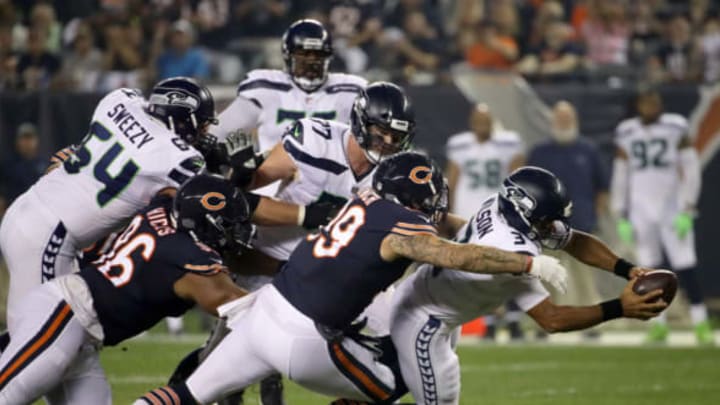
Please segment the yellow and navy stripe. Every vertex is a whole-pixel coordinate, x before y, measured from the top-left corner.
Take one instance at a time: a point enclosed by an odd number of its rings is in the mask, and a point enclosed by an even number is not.
[[[70,306],[63,300],[54,310],[39,332],[32,337],[12,358],[0,371],[0,391],[16,376],[55,342],[73,317],[73,312]]]
[[[374,401],[379,402],[385,401],[389,399],[393,393],[393,388],[387,386],[369,370],[339,343],[332,342],[328,344],[330,356],[333,362],[340,372],[352,382],[362,392]]]

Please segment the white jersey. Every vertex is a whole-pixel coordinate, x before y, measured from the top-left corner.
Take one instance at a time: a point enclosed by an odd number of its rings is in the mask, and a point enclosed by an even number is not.
[[[357,190],[371,187],[374,167],[359,178],[354,174],[347,159],[347,144],[351,135],[349,125],[337,122],[313,118],[299,120],[296,125],[283,136],[282,141],[285,150],[293,161],[297,169],[296,174],[293,179],[281,185],[275,197],[280,200],[302,205],[306,205],[319,200],[342,202],[350,199]],[[259,227],[256,248],[278,260],[286,260],[302,238],[309,232],[300,226],[293,227]]]
[[[404,297],[401,305],[403,309],[421,308],[446,324],[452,329],[481,315],[490,313],[510,299],[514,299],[523,311],[528,311],[550,295],[538,279],[507,274],[475,274],[467,272],[437,268],[425,264],[399,285],[397,294]],[[493,247],[509,251],[518,252],[535,256],[541,254],[541,247],[510,226],[498,211],[497,196],[493,196],[484,201],[480,209],[458,233],[456,239],[461,243],[468,243]]]
[[[626,119],[617,127],[615,140],[616,146],[623,150],[628,157],[628,200],[629,213],[632,218],[634,212],[642,212],[644,217],[655,220],[659,220],[673,215],[678,209],[678,199],[676,195],[680,187],[680,159],[678,147],[681,141],[688,133],[688,124],[685,118],[677,114],[663,113],[657,121],[648,125],[644,125],[639,118]]]
[[[248,77],[240,83],[236,100],[219,115],[219,125],[210,131],[222,141],[231,133],[238,130],[248,132],[257,128],[260,153],[270,149],[280,141],[282,135],[289,126],[298,119],[314,117],[348,123],[350,119],[350,114],[354,100],[361,90],[366,87],[367,81],[359,76],[337,73],[330,73],[325,84],[311,94],[298,88],[287,73],[280,70],[259,69],[249,72]]]
[[[515,132],[507,131],[494,131],[491,137],[485,142],[479,142],[475,134],[468,131],[451,136],[448,140],[446,150],[447,159],[457,165],[459,169],[459,177],[453,193],[453,212],[466,219],[477,212],[479,203],[498,191],[503,179],[508,175],[511,162],[514,157],[523,152],[523,144],[520,138]]]
[[[204,161],[200,153],[170,131],[165,124],[145,113],[146,100],[136,90],[120,89],[110,93],[100,101],[94,112],[89,133],[78,147],[75,158],[66,161],[64,165],[44,176],[28,191],[38,199],[61,221],[76,241],[78,247],[85,247],[119,227],[139,209],[146,205],[157,192],[166,187],[178,187],[182,182],[198,172],[204,167]]]

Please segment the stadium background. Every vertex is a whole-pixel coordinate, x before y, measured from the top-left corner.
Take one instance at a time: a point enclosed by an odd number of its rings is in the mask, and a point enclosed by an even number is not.
[[[562,98],[571,101],[579,111],[581,134],[597,143],[604,150],[609,177],[613,130],[620,120],[633,114],[632,100],[639,87],[656,86],[664,96],[666,109],[689,117],[703,164],[703,187],[696,226],[700,273],[715,319],[720,309],[720,251],[714,247],[720,236],[720,188],[715,185],[720,177],[720,160],[714,151],[720,143],[720,2],[708,0],[384,0],[126,0],[0,1],[0,216],[8,204],[39,176],[49,153],[82,139],[95,104],[104,93],[121,85],[147,90],[156,80],[181,73],[197,77],[209,84],[220,109],[234,97],[236,85],[248,70],[262,67],[283,68],[279,39],[286,27],[297,18],[312,17],[324,21],[333,32],[337,54],[332,69],[359,74],[371,80],[391,80],[404,84],[416,106],[419,132],[415,143],[443,163],[446,137],[467,128],[467,117],[473,102],[487,102],[503,127],[519,131],[529,147],[549,135],[548,106]],[[37,154],[24,155],[16,150],[16,141],[29,130],[39,135]],[[606,295],[616,294],[618,283],[599,276],[600,290]],[[560,60],[567,62],[552,70],[542,68]],[[717,362],[707,372],[718,374]],[[662,399],[667,386],[655,393]],[[522,355],[510,354],[503,362]],[[614,241],[611,232],[602,235]],[[698,383],[700,393],[708,388]]]

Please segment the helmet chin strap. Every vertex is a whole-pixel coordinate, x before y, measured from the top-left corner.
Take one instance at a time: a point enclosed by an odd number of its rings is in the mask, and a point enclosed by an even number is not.
[[[383,157],[379,152],[368,150],[370,149],[362,148],[363,151],[365,155],[369,162],[375,165],[379,164],[384,158]]]

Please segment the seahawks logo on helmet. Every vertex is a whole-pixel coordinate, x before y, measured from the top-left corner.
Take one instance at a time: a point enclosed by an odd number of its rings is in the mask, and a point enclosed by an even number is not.
[[[526,217],[530,217],[537,204],[537,203],[533,197],[529,195],[526,191],[519,187],[513,186],[504,186],[503,189],[504,196]]]
[[[192,111],[194,111],[199,107],[199,102],[196,98],[191,95],[182,92],[176,91],[171,91],[164,94],[153,94],[150,98],[149,102],[153,104],[164,105],[173,105],[186,107]]]

